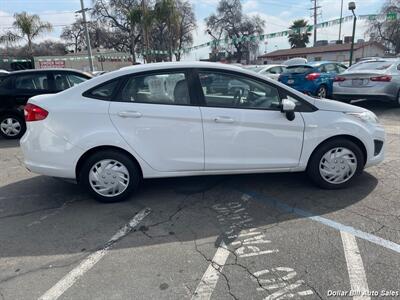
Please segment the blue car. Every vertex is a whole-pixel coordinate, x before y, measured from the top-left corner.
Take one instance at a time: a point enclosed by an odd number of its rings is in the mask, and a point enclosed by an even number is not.
[[[337,74],[344,72],[348,68],[341,63],[326,61],[319,61],[317,62],[312,62],[305,64],[289,66],[286,69],[279,77],[279,81],[303,93],[322,98],[328,98],[332,96],[333,82]]]

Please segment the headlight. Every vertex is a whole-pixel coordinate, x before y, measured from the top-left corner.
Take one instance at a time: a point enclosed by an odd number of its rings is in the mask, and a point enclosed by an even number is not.
[[[379,121],[377,117],[373,112],[369,111],[364,111],[366,112],[354,113],[345,113],[348,115],[353,116],[367,123],[379,123]]]

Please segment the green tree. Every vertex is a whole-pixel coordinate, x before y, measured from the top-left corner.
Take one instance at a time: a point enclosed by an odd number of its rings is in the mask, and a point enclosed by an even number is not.
[[[248,17],[242,13],[242,6],[240,0],[220,0],[220,1],[217,7],[217,12],[205,19],[207,26],[207,33],[211,34],[216,37],[222,36],[233,40],[233,45],[235,49],[235,54],[237,62],[241,62],[244,53],[248,53],[248,59],[250,51],[254,51],[258,46],[259,40],[255,39],[251,40],[243,39],[255,35],[263,34],[265,23],[259,16]]]
[[[305,48],[309,42],[309,38],[311,35],[310,29],[307,29],[308,23],[307,21],[303,19],[298,19],[300,20],[295,20],[291,26],[289,27],[292,31],[293,32],[288,35],[288,40],[291,46],[291,48]]]
[[[32,57],[33,51],[32,44],[33,46],[33,40],[42,34],[46,32],[50,32],[52,30],[52,26],[50,23],[41,21],[39,16],[35,14],[31,15],[25,12],[20,13],[16,13],[14,16],[15,20],[13,24],[16,31],[16,35],[20,38],[23,38],[27,40],[28,51],[28,55]]]

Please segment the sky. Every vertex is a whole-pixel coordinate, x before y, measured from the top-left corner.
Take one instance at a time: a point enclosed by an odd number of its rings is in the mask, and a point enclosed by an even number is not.
[[[80,10],[80,0],[0,0],[0,33],[12,29],[13,15],[19,12],[26,11],[31,14],[38,14],[44,20],[53,24],[54,28],[53,32],[40,37],[37,41],[48,39],[58,40],[63,27],[74,22],[76,16],[75,11]],[[264,32],[269,33],[286,30],[294,20],[304,18],[312,24],[311,9],[314,0],[241,0],[243,12],[250,16],[258,15],[264,19],[266,24]],[[209,41],[209,37],[204,32],[206,28],[204,19],[215,11],[219,0],[189,0],[193,5],[197,21],[197,29],[194,33],[194,45],[200,44]],[[318,18],[319,23],[340,17],[341,0],[319,0],[317,5],[321,6]],[[371,14],[378,13],[384,0],[357,0],[356,14]],[[290,48],[286,37],[282,37],[268,40],[260,45],[260,54],[279,49]],[[339,26],[334,26],[329,28],[319,29],[317,34],[318,40],[334,40],[338,38]],[[368,39],[366,21],[360,21],[357,26],[356,39]],[[190,60],[204,58],[208,56],[209,49],[204,48],[193,52],[185,57]],[[352,22],[342,24],[342,36],[351,35],[352,27]],[[348,1],[344,0],[344,16],[351,15],[347,8]],[[84,0],[86,7],[90,8],[93,0]]]

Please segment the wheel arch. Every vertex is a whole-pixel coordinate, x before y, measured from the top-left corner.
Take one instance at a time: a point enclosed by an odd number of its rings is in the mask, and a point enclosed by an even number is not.
[[[330,137],[324,140],[318,144],[312,152],[308,159],[307,164],[307,169],[309,164],[309,163],[314,154],[321,146],[327,142],[337,139],[345,139],[349,140],[358,146],[362,152],[364,157],[364,165],[366,164],[367,160],[367,155],[368,155],[366,147],[362,141],[356,137],[351,135],[341,134],[343,135],[338,135]]]
[[[76,164],[75,171],[75,175],[78,182],[79,180],[79,175],[82,168],[83,164],[85,161],[87,159],[92,155],[97,152],[101,151],[110,150],[117,151],[126,155],[132,159],[132,160],[137,166],[141,173],[141,177],[143,178],[143,171],[141,166],[138,161],[133,154],[124,149],[116,146],[104,145],[100,146],[97,146],[88,150],[83,154],[81,156],[78,160]]]

